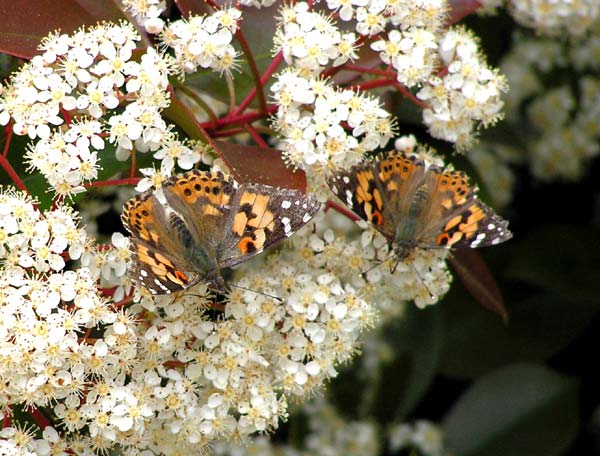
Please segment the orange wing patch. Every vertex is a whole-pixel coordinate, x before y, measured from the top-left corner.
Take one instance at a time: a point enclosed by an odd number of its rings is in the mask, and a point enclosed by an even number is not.
[[[441,192],[451,192],[453,198],[442,201],[442,205],[447,209],[449,209],[454,205],[459,205],[464,204],[471,190],[467,176],[463,172],[453,171],[450,171],[439,174],[436,191]]]
[[[264,247],[267,237],[266,231],[273,232],[275,228],[275,215],[269,208],[269,203],[271,199],[269,195],[246,192],[240,197],[240,210],[234,217],[232,225],[232,231],[241,238],[238,243],[238,247],[241,252],[245,254],[254,252],[260,250]]]
[[[402,182],[407,181],[416,172],[415,167],[424,167],[424,163],[400,154],[393,154],[380,162],[379,174],[378,175],[380,182],[385,183],[386,191],[390,192],[399,191],[398,179]],[[396,174],[397,178],[394,177]]]
[[[182,199],[189,204],[194,204],[198,199],[203,198],[207,199],[212,205],[217,206],[228,205],[230,200],[230,195],[223,192],[223,185],[224,175],[221,173],[212,173],[195,170],[187,173],[175,180],[169,181],[164,184],[172,187],[172,191],[181,196]],[[215,214],[209,210],[205,211],[205,215],[218,215],[218,210]]]
[[[167,258],[159,253],[150,252],[145,246],[138,244],[134,244],[135,251],[138,261],[150,268],[152,274],[158,277],[168,278],[172,282],[183,287],[189,282],[189,278],[181,271],[177,270],[171,261]]]
[[[371,184],[374,180],[374,176],[371,170],[364,170],[356,174],[358,185],[356,189],[356,195],[355,195],[357,203],[369,203],[372,199],[372,195],[370,189]]]
[[[482,208],[476,204],[472,204],[469,208],[470,213],[465,222],[460,224],[458,227],[459,231],[463,233],[467,239],[471,238],[476,234],[480,227],[480,222],[484,219],[486,215]]]
[[[154,198],[152,194],[148,193],[139,198],[135,198],[126,202],[123,213],[123,219],[128,230],[141,239],[147,242],[158,244],[160,241],[160,235],[154,230],[148,230],[147,220],[155,220],[156,218],[154,213],[155,209],[153,202]]]
[[[442,233],[437,236],[436,241],[438,245],[450,247],[463,239],[471,239],[481,230],[480,222],[485,219],[486,215],[482,207],[476,204],[472,204],[465,212],[452,218],[452,219],[447,222]]]

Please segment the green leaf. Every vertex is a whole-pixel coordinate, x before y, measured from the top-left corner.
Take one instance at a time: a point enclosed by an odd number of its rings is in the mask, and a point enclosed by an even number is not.
[[[369,354],[365,354],[367,360],[379,359],[380,363],[366,367],[364,363],[365,359],[356,359],[352,369],[345,370],[332,384],[329,391],[332,401],[346,415],[355,418],[374,417],[381,423],[387,423],[393,420],[402,420],[423,397],[432,382],[438,367],[442,345],[442,314],[436,307],[420,310],[408,303],[399,304],[406,306],[405,313],[382,329],[381,332],[370,336],[379,339],[372,344],[366,343],[362,350],[368,352],[371,348],[388,351]]]
[[[596,299],[600,294],[600,250],[598,240],[598,229],[591,227],[559,226],[550,226],[528,234],[517,243],[513,242],[510,248],[514,249],[511,263],[507,266],[506,275],[512,278],[544,289],[549,292],[553,292],[568,299]]]
[[[577,394],[577,382],[571,378],[542,367],[531,364],[518,364],[502,368],[482,378],[461,397],[446,417],[443,423],[447,448],[453,454],[464,456],[504,456],[508,455],[547,456],[560,455],[574,438],[578,425]]]
[[[384,391],[391,388],[395,390],[398,397],[397,403],[391,404],[394,408],[394,420],[403,420],[423,397],[431,384],[438,369],[441,356],[443,340],[443,320],[441,310],[435,306],[422,310],[409,303],[405,316],[385,329],[386,338],[394,349],[395,360],[384,373],[378,410],[384,407],[387,401]]]
[[[542,361],[553,355],[573,340],[598,313],[600,306],[599,300],[566,300],[552,294],[542,293],[532,297],[512,302],[509,308],[511,315],[511,321],[507,326],[495,316],[474,306],[457,291],[455,284],[444,304],[447,321],[442,370],[445,375],[457,378],[473,378],[505,364],[518,361]]]

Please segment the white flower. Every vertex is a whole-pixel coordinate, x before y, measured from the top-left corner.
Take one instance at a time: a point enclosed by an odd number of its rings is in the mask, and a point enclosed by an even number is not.
[[[237,22],[241,16],[241,12],[234,8],[219,10],[210,16],[192,16],[185,20],[180,20],[172,23],[163,31],[162,38],[166,46],[172,47],[175,53],[175,59],[180,68],[187,72],[195,71],[198,66],[228,73],[233,69],[236,63],[237,53],[231,44],[234,34],[237,30]]]
[[[357,57],[355,50],[355,35],[351,33],[342,34],[332,21],[321,13],[309,11],[308,4],[304,2],[299,2],[294,5],[284,7],[281,16],[281,21],[275,36],[276,48],[280,48],[287,63],[301,69],[316,73],[320,72],[329,64],[336,66],[341,65],[349,60]]]

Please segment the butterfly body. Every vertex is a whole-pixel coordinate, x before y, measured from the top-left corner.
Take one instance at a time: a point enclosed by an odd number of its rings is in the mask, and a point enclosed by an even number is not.
[[[428,164],[418,158],[400,153],[393,153],[386,157],[372,162],[364,162],[346,171],[339,172],[329,179],[330,189],[361,218],[373,224],[377,230],[383,234],[400,261],[407,259],[416,249],[437,249],[463,246],[474,247],[497,244],[513,236],[507,228],[508,223],[477,198],[477,187],[469,184],[467,176],[463,173]]]
[[[313,196],[308,196],[296,190],[278,188],[260,184],[239,184],[231,177],[219,172],[213,173],[195,170],[172,178],[164,182],[161,189],[163,197],[156,193],[148,191],[136,196],[125,204],[122,219],[125,227],[131,234],[131,246],[134,263],[133,280],[155,294],[163,294],[186,289],[200,282],[207,282],[219,289],[223,289],[221,270],[246,261],[269,247],[290,236],[312,218],[321,206]]]

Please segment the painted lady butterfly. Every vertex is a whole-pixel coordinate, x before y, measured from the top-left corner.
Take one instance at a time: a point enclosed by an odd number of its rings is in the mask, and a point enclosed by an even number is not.
[[[512,235],[508,228],[508,222],[495,214],[493,210],[477,198],[477,187],[470,184],[468,178],[463,172],[445,169],[427,164],[418,158],[400,153],[393,154],[372,162],[365,162],[334,175],[328,182],[333,192],[361,218],[369,222],[386,237],[399,262],[407,259],[416,248],[425,249],[447,248],[465,246],[472,248],[497,244],[510,239]]]
[[[133,280],[146,288],[153,294],[164,294],[186,289],[201,281],[208,282],[219,289],[223,289],[222,268],[232,267],[249,259],[269,247],[290,236],[310,220],[320,208],[320,203],[313,197],[296,190],[279,188],[258,184],[239,184],[231,177],[219,172],[214,173],[195,170],[167,179],[162,186],[163,201],[157,192],[147,191],[136,196],[125,204],[122,219],[125,227],[131,234],[131,248],[134,261]]]

